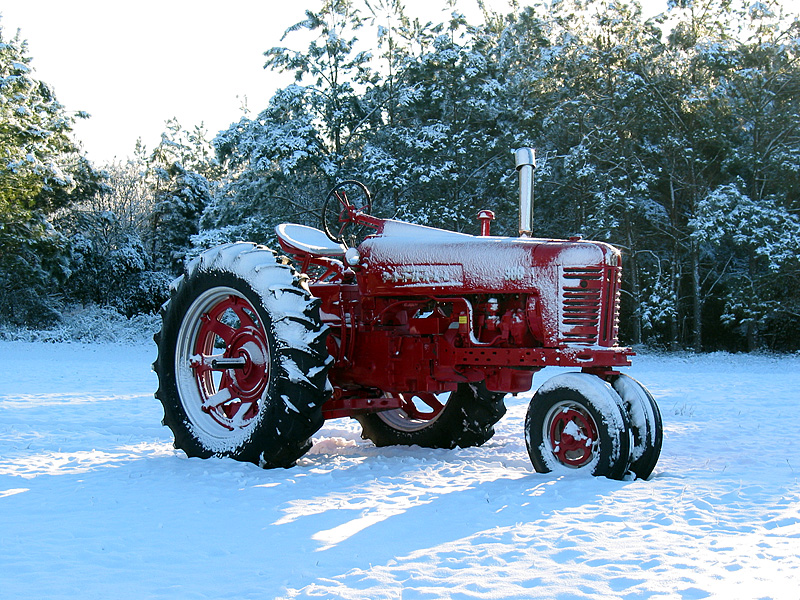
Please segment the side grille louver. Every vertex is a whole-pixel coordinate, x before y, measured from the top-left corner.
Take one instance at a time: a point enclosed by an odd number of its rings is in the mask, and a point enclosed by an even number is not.
[[[609,269],[605,303],[606,309],[603,313],[603,322],[601,325],[601,332],[603,345],[612,345],[616,343],[618,334],[619,326],[620,299],[621,289],[621,272],[619,268],[614,269]]]
[[[560,342],[567,344],[612,346],[616,344],[618,335],[621,274],[619,267],[613,266],[603,267],[563,267],[560,276],[561,310],[559,332]]]

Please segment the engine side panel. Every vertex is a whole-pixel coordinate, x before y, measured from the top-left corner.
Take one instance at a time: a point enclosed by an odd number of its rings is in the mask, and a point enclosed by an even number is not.
[[[605,244],[593,242],[480,237],[430,230],[421,235],[385,235],[368,238],[359,248],[360,259],[354,284],[312,284],[312,292],[322,299],[322,316],[330,327],[329,350],[336,359],[330,378],[340,393],[363,393],[365,387],[387,392],[452,391],[458,383],[484,381],[492,391],[517,392],[529,390],[533,373],[548,365],[575,366],[583,368],[612,368],[629,365],[630,350],[616,347],[620,268],[618,251]]]

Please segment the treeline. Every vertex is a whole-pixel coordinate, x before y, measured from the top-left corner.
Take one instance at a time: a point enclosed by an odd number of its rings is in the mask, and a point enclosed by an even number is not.
[[[493,233],[515,235],[518,209],[511,149],[524,145],[537,148],[535,235],[546,237],[581,236],[608,241],[624,249],[623,341],[670,348],[798,350],[800,337],[800,21],[772,0],[735,5],[727,0],[676,0],[666,14],[645,21],[636,2],[565,0],[528,7],[512,5],[507,15],[484,10],[482,23],[468,23],[452,0],[445,23],[426,23],[407,14],[401,0],[321,0],[265,57],[265,67],[295,74],[295,83],[277,92],[259,114],[247,114],[209,142],[202,128],[187,130],[170,121],[159,146],[150,152],[140,147],[132,160],[98,169],[83,158],[68,135],[72,122],[46,85],[32,78],[23,42],[0,39],[0,244],[0,313],[5,322],[44,325],[57,319],[64,304],[90,302],[114,306],[128,314],[156,309],[185,259],[214,244],[239,238],[273,244],[273,227],[284,220],[318,225],[321,200],[335,182],[355,177],[372,188],[378,214],[474,233],[479,208],[497,212]]]

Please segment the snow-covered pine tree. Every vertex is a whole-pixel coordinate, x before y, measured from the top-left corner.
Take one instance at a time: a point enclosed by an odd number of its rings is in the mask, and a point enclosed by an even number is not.
[[[192,236],[198,233],[201,214],[211,203],[216,180],[222,175],[222,168],[215,155],[214,149],[202,124],[190,130],[184,129],[176,119],[170,119],[165,124],[166,128],[159,143],[145,160],[145,176],[152,199],[152,209],[148,217],[148,227],[143,236],[156,268],[176,275],[182,272],[184,259],[190,254]]]
[[[514,231],[516,224],[513,196],[514,179],[509,177],[513,136],[508,136],[507,121],[501,110],[499,74],[493,54],[496,43],[496,31],[491,30],[491,23],[481,27],[468,26],[461,14],[454,11],[447,25],[415,30],[414,36],[409,36],[407,23],[400,22],[394,38],[395,56],[401,57],[393,71],[394,79],[384,82],[381,91],[390,101],[385,122],[365,146],[363,164],[368,177],[385,194],[385,211],[403,218],[435,226],[473,232],[477,230],[475,219],[479,208],[490,208],[499,214],[496,232]]]
[[[53,212],[98,189],[101,177],[81,155],[71,133],[75,118],[87,115],[68,113],[58,101],[51,87],[35,77],[26,44],[17,33],[13,39],[5,39],[0,26],[0,249],[0,318],[17,324],[46,325],[58,319],[57,285],[69,272],[66,239],[54,229],[50,221]]]

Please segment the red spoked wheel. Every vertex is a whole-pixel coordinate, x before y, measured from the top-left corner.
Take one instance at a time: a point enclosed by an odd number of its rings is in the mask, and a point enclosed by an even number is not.
[[[154,337],[159,351],[153,367],[160,381],[156,396],[164,406],[164,424],[174,432],[175,446],[193,457],[225,456],[270,467],[289,467],[311,447],[311,436],[323,425],[322,406],[330,395],[326,374],[333,360],[328,354],[326,340],[328,332],[319,315],[319,300],[310,296],[299,275],[291,267],[282,263],[270,249],[241,242],[210,249],[188,264],[185,273],[172,284],[170,300],[161,308],[162,328]]]
[[[372,197],[367,187],[360,182],[353,180],[346,180],[336,185],[328,194],[323,204],[322,211],[322,224],[324,232],[332,241],[352,247],[356,247],[369,232],[369,228],[358,222],[357,215],[370,215],[372,208]]]
[[[204,429],[215,430],[215,426],[203,418],[203,414],[227,431],[244,428],[257,416],[260,402],[268,385],[270,369],[270,354],[266,331],[254,308],[244,296],[230,288],[215,288],[198,298],[188,312],[189,319],[197,319],[198,329],[184,328],[178,347],[178,361],[187,360],[194,374],[194,383],[197,387],[199,405],[186,407],[194,423]],[[191,389],[182,389],[183,394],[190,394],[193,390],[188,382],[184,383]]]
[[[590,463],[594,456],[598,439],[597,426],[590,414],[579,405],[563,402],[553,406],[546,417],[544,426],[547,443],[554,456],[564,465],[574,468],[580,468]]]

